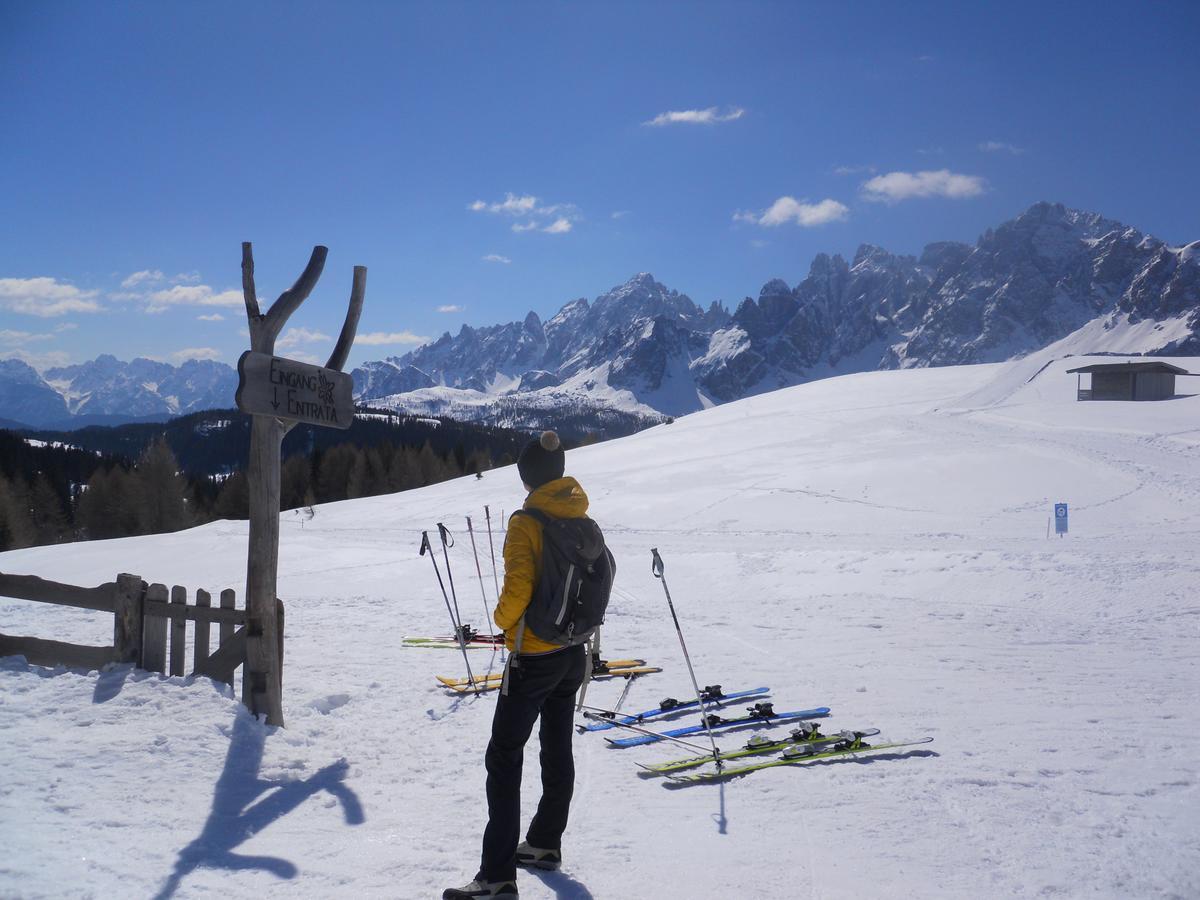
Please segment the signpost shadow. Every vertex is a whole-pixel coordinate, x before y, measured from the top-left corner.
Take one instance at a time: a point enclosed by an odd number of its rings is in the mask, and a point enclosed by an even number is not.
[[[278,857],[242,855],[235,852],[238,846],[293,811],[310,798],[323,791],[330,793],[341,805],[346,825],[358,825],[366,821],[358,796],[343,782],[350,765],[342,758],[303,780],[267,780],[259,775],[268,728],[240,707],[235,720],[224,768],[215,786],[211,811],[199,835],[180,851],[172,872],[154,900],[167,900],[175,895],[185,877],[199,868],[235,870],[259,869],[267,871],[282,879],[293,879],[299,870],[291,861]]]

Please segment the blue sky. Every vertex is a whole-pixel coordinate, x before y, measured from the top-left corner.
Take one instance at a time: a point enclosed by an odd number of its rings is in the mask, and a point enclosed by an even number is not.
[[[403,353],[422,337],[554,311],[570,299],[595,296],[643,270],[705,305],[719,299],[732,306],[774,276],[797,283],[818,251],[852,254],[861,242],[912,253],[934,240],[969,240],[1043,198],[1103,213],[1176,244],[1199,239],[1200,3],[344,3],[0,2],[0,357],[19,356],[41,367],[113,354],[122,359],[208,357],[232,363],[248,345],[240,293],[240,241],[254,241],[260,297],[270,301],[300,273],[315,243],[331,248],[322,283],[296,316],[281,355],[324,362],[341,324],[355,263],[369,267],[365,309],[351,363]]]

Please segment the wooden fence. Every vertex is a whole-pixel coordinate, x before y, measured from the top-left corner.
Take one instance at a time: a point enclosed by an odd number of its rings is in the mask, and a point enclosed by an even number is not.
[[[191,604],[186,587],[145,583],[138,575],[120,574],[115,581],[90,588],[49,581],[37,577],[0,573],[0,596],[112,613],[114,617],[113,642],[108,646],[90,646],[29,637],[0,636],[0,656],[21,654],[32,664],[97,669],[108,663],[132,662],[141,669],[182,677],[188,669],[186,654],[187,622],[194,622],[192,665],[189,674],[206,676],[233,686],[235,673],[246,661],[247,611],[235,608],[235,593],[231,588],[221,592],[216,608],[208,591],[197,590]],[[283,603],[276,599],[280,660],[283,656]],[[219,627],[216,651],[210,653],[213,624]],[[250,692],[243,690],[244,699],[250,699]],[[257,684],[250,691],[262,690]]]

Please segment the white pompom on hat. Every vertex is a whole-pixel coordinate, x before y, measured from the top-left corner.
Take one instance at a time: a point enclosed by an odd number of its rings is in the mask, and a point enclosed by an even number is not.
[[[556,432],[549,430],[543,432],[539,438],[530,441],[522,450],[517,462],[518,470],[523,482],[531,489],[536,489],[544,484],[563,477],[565,466],[565,452],[562,447],[560,439]]]

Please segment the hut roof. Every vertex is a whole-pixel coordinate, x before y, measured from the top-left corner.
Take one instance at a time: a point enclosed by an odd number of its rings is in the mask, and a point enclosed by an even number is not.
[[[1140,372],[1148,372],[1169,373],[1179,375],[1191,375],[1186,370],[1160,361],[1153,362],[1132,362],[1105,364],[1095,364],[1068,370],[1067,374],[1078,373]]]

